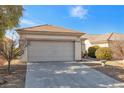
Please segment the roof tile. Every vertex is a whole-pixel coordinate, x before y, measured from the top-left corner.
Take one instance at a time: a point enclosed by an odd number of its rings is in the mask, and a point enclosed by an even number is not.
[[[87,39],[91,42],[98,42],[110,40],[124,40],[124,34],[114,33],[109,33],[107,34],[86,34],[81,37]]]
[[[54,32],[66,32],[77,33],[81,33],[81,32],[73,30],[67,29],[61,27],[45,24],[47,25],[42,25],[31,27],[24,28],[18,29],[16,30],[19,31],[23,30],[26,31],[41,31]]]

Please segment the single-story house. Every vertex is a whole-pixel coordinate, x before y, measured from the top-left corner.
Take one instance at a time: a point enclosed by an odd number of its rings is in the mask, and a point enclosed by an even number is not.
[[[84,48],[86,52],[90,46],[92,46],[96,45],[102,47],[110,47],[112,49],[113,53],[113,58],[116,59],[120,59],[124,58],[124,57],[121,56],[124,56],[121,52],[124,51],[124,34],[114,33],[111,33],[107,34],[86,34],[81,37],[83,39],[82,42],[82,46],[84,47],[82,51],[84,51]]]
[[[26,41],[26,45],[25,52],[23,55],[23,57],[27,59],[27,61],[32,62],[52,61],[74,61],[81,60],[81,41],[80,37],[85,34],[84,33],[68,29],[66,29],[61,27],[45,24],[47,25],[42,25],[38,26],[23,28],[15,30],[19,33],[20,37],[20,40],[24,40]]]

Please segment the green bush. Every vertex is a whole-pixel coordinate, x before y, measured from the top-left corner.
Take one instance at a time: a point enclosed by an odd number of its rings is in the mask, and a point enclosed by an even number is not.
[[[112,53],[111,49],[106,47],[101,47],[103,48],[98,48],[100,49],[96,50],[95,54],[97,59],[104,60],[108,60],[112,59]]]
[[[95,54],[96,50],[100,47],[98,46],[92,46],[88,48],[88,56],[95,58],[96,58]]]

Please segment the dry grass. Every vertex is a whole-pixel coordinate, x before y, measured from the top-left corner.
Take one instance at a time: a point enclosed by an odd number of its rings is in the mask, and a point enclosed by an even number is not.
[[[100,63],[83,63],[86,65],[90,66],[92,68],[104,73],[105,74],[120,81],[123,82],[124,82],[124,62],[122,61],[109,61],[107,62],[105,67],[102,67]]]
[[[124,68],[124,61],[120,60],[116,60],[118,61],[108,61],[107,60],[106,65],[117,66],[123,68]]]

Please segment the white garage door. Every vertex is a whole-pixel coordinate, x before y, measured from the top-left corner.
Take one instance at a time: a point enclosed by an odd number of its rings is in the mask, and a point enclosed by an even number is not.
[[[74,42],[60,41],[30,41],[30,45],[28,47],[28,54],[29,62],[34,62],[38,61],[38,62],[42,61],[40,62],[45,61],[73,61],[74,59]]]

